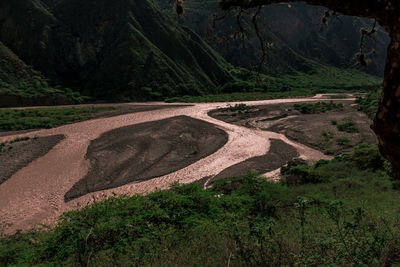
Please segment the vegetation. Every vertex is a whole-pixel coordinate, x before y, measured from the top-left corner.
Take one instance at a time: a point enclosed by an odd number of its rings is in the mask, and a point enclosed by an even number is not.
[[[321,102],[310,104],[308,103],[294,104],[294,108],[304,114],[314,114],[323,113],[327,111],[338,110],[342,110],[343,108],[343,104],[341,103],[335,103],[332,101],[328,102]]]
[[[64,98],[78,103],[85,99],[79,93],[67,88],[51,85],[61,81],[70,87],[83,89],[94,98],[113,99],[154,100],[165,100],[169,102],[206,102],[254,100],[311,95],[317,93],[334,91],[339,93],[381,84],[381,79],[352,68],[346,69],[328,66],[300,57],[300,66],[293,62],[284,68],[285,72],[272,72],[268,75],[258,75],[245,69],[235,68],[191,30],[176,24],[174,19],[162,12],[156,3],[151,0],[143,1],[140,6],[130,0],[123,7],[104,1],[89,1],[84,5],[74,0],[58,6],[58,12],[52,12],[53,5],[50,0],[38,4],[34,1],[2,1],[3,9],[20,11],[10,14],[10,20],[21,22],[2,28],[2,36],[9,36],[0,45],[0,59],[3,63],[0,69],[0,96],[15,96],[36,101],[48,100],[53,104]],[[102,55],[112,55],[106,51],[111,45],[118,54],[101,59],[104,64],[99,65],[93,48],[98,46],[94,43],[83,43],[81,49],[82,57],[86,62],[82,65],[69,64],[71,55],[76,55],[75,46],[65,45],[66,40],[60,39],[70,35],[69,29],[73,28],[77,20],[82,26],[76,34],[83,37],[89,35],[103,43]],[[112,28],[106,23],[100,32],[92,30],[105,21],[116,21],[118,26]],[[57,17],[61,13],[66,15],[62,20],[63,27],[54,27]],[[49,73],[56,76],[50,84],[43,75]],[[117,40],[114,36],[116,32],[124,33]],[[29,65],[35,66],[40,72],[33,70]],[[35,27],[31,26],[30,21],[36,21]],[[160,42],[169,38],[172,42]],[[51,42],[49,36],[56,39]],[[61,32],[55,34],[54,29]],[[17,41],[12,43],[9,38]],[[57,46],[66,48],[60,50]]]
[[[83,97],[79,92],[75,92],[68,88],[64,88],[60,86],[50,86],[45,78],[38,72],[34,70],[23,62],[10,50],[0,42],[0,62],[2,63],[0,67],[0,106],[7,104],[11,101],[8,99],[2,101],[1,98],[9,97],[11,96],[20,97],[20,103],[22,99],[30,99],[38,101],[42,101],[46,99],[48,103],[56,103],[61,100],[65,102],[80,103],[87,99],[87,97]]]
[[[256,74],[243,69],[232,73],[237,78],[217,88],[216,94],[191,94],[169,97],[164,98],[166,102],[183,102],[187,103],[202,102],[222,102],[245,101],[283,98],[309,96],[320,93],[324,93],[333,92],[340,93],[364,91],[364,86],[369,87],[381,83],[380,79],[374,76],[371,76],[355,70],[342,70],[332,67],[326,67],[316,66],[312,74],[307,74],[299,72],[293,72],[289,74],[272,75]],[[355,79],[349,79],[350,76]]]
[[[235,104],[235,106],[228,105],[228,107],[227,108],[223,108],[219,109],[219,111],[224,112],[236,112],[236,111],[240,113],[243,112],[250,110],[253,107],[250,107],[245,104],[241,103],[242,104]]]
[[[5,82],[0,79],[0,96],[4,97],[7,96],[15,96],[26,99],[31,99],[40,103],[41,100],[44,103],[56,103],[61,99],[65,99],[63,101],[67,103],[81,103],[90,98],[83,96],[78,92],[74,91],[68,88],[63,88],[59,86],[53,87],[49,86],[48,83],[41,78],[37,76],[35,79],[28,81],[18,81],[14,83],[9,83]]]
[[[369,91],[367,94],[357,97],[356,103],[358,104],[358,110],[363,112],[367,114],[370,119],[374,118],[378,109],[378,102],[382,92],[381,88],[380,90]]]
[[[358,133],[359,131],[356,127],[354,122],[352,121],[344,121],[346,122],[338,123],[336,125],[338,130],[343,132],[352,133]]]
[[[283,92],[281,93],[277,92],[273,93],[253,92],[247,93],[240,93],[214,94],[199,96],[193,96],[187,95],[180,97],[176,97],[166,98],[164,102],[171,103],[177,102],[190,103],[196,103],[219,102],[226,102],[247,101],[264,100],[271,99],[275,99],[293,97],[298,97],[306,95],[301,92],[293,92],[289,93]]]
[[[340,137],[342,138],[337,138],[336,141],[339,145],[343,146],[347,146],[350,145],[351,141],[351,140],[346,137]]]
[[[40,128],[51,128],[66,124],[85,120],[91,118],[95,114],[103,111],[114,110],[114,107],[88,107],[78,108],[72,107],[74,108],[44,108],[22,109],[0,109],[0,130],[20,130]]]
[[[228,264],[252,266],[269,265],[389,265],[399,263],[400,236],[397,231],[400,226],[397,205],[400,199],[400,191],[394,190],[383,160],[375,147],[360,145],[350,154],[338,157],[331,161],[320,161],[311,167],[300,161],[290,164],[283,172],[285,178],[283,183],[270,183],[266,179],[251,175],[218,181],[210,189],[204,190],[196,184],[182,185],[174,184],[170,190],[156,192],[146,196],[116,197],[95,203],[78,211],[67,212],[60,219],[60,223],[54,229],[6,236],[0,239],[0,262],[6,265],[78,265],[97,266],[120,265],[177,265],[182,266],[205,265],[223,266]]]
[[[8,142],[7,141],[2,143],[0,143],[0,153],[3,152],[5,152],[11,150],[13,147],[11,145],[18,142],[21,142],[30,140],[30,138],[28,137],[23,137],[19,138],[15,138],[15,139]]]

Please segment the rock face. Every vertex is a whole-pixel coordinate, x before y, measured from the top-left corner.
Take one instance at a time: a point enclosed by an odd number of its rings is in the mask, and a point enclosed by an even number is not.
[[[152,0],[118,0],[114,1],[102,0],[66,0],[62,1],[52,0],[41,1],[37,0],[5,0],[0,2],[0,40],[24,61],[54,81],[70,86],[83,88],[85,93],[98,97],[109,98],[129,98],[138,100],[173,95],[183,94],[188,90],[203,92],[212,92],[216,84],[223,83],[231,79],[230,70],[231,66],[196,34],[188,28],[179,25],[172,19],[164,15]]]

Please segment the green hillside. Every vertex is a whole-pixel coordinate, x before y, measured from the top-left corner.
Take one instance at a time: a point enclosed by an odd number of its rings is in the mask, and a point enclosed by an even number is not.
[[[233,68],[198,36],[188,28],[179,26],[175,21],[164,15],[152,0],[140,1],[131,0],[107,1],[84,1],[72,0],[57,2],[47,1],[52,4],[47,6],[41,2],[30,0],[10,0],[1,2],[0,8],[6,10],[4,20],[0,20],[0,36],[4,43],[24,60],[53,80],[64,85],[75,87],[85,94],[106,99],[125,99],[138,100],[153,99],[189,93],[196,94],[214,92],[217,85],[233,79],[229,71]]]
[[[330,19],[328,27],[321,24],[321,16],[325,10],[321,7],[311,6],[301,3],[291,3],[290,8],[284,4],[273,5],[265,7],[258,17],[259,30],[265,42],[269,43],[268,58],[263,70],[264,72],[280,74],[295,69],[299,71],[308,71],[303,60],[314,60],[320,63],[341,68],[347,68],[354,67],[355,61],[355,54],[359,51],[360,33],[360,27],[370,28],[373,24],[371,20],[345,16]],[[218,2],[213,0],[187,0],[185,3],[186,13],[181,23],[192,28],[204,38],[233,65],[248,68],[254,68],[258,64],[260,57],[260,44],[257,38],[251,20],[255,9],[243,14],[241,21],[246,37],[235,40],[232,36],[240,30],[237,21],[236,12],[232,12],[225,19],[216,21],[215,28],[212,27],[213,13],[219,13]],[[389,42],[389,38],[382,28],[378,27],[377,33],[374,38],[366,40],[366,50],[376,49],[376,55],[369,55],[373,60],[367,68],[362,70],[370,74],[382,76],[386,57],[386,52]],[[165,10],[171,10],[167,1],[158,0]]]
[[[175,99],[186,95],[219,99],[213,95],[228,93],[263,93],[255,98],[296,96],[335,90],[350,90],[361,87],[378,86],[382,80],[373,74],[379,74],[383,67],[378,61],[368,70],[356,70],[350,59],[355,53],[354,48],[357,44],[356,30],[367,22],[346,17],[342,27],[336,26],[319,34],[311,13],[317,9],[298,4],[290,10],[283,7],[271,7],[262,15],[270,19],[268,23],[261,20],[265,36],[270,45],[267,61],[263,67],[261,80],[252,72],[260,61],[260,47],[249,24],[244,19],[243,24],[250,29],[248,38],[225,43],[209,36],[215,33],[224,39],[238,29],[233,15],[220,22],[215,32],[209,32],[210,16],[217,6],[216,1],[188,0],[185,17],[178,20],[167,1],[118,0],[114,1],[100,0],[2,0],[0,4],[0,37],[2,57],[8,62],[12,59],[20,62],[0,66],[2,73],[0,90],[8,95],[19,96],[12,99],[2,97],[3,102],[19,105],[64,103],[63,94],[69,99],[84,95],[108,101],[156,100]],[[380,33],[376,40],[378,55],[384,53],[385,37]],[[288,25],[279,20],[286,17],[297,23],[297,31],[291,31]],[[22,69],[30,70],[31,74],[19,76],[14,76]],[[351,29],[339,35],[343,27]],[[240,100],[254,98],[241,95]],[[343,56],[337,53],[341,48]]]
[[[74,93],[70,90],[51,87],[40,73],[28,66],[22,61],[9,49],[0,42],[0,107],[20,105],[23,104],[31,105],[60,104],[75,103],[83,100],[79,93]]]

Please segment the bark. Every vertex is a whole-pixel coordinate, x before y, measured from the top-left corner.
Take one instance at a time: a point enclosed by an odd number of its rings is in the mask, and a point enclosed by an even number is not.
[[[386,64],[382,96],[377,114],[372,127],[378,138],[381,154],[391,162],[398,180],[400,180],[400,1],[396,0],[356,0],[348,1],[326,0],[311,0],[299,1],[295,0],[289,2],[304,2],[311,5],[315,5],[324,6],[330,9],[346,15],[371,18],[376,20],[389,34],[391,38],[391,43],[388,49],[388,55]],[[260,6],[288,2],[280,0],[220,0],[220,5],[222,9],[227,10],[234,8],[240,8],[247,9]]]
[[[388,55],[386,64],[383,91],[378,111],[374,121],[373,129],[377,136],[381,154],[391,162],[395,171],[396,177],[400,180],[400,39],[398,39],[394,36],[392,36],[392,40],[388,50]]]

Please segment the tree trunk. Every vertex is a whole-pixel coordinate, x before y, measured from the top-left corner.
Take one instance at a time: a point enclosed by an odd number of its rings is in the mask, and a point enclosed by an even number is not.
[[[382,97],[380,101],[379,108],[374,121],[373,129],[377,136],[379,143],[380,153],[391,162],[393,166],[397,179],[400,179],[400,34],[395,34],[391,34],[392,41],[388,49],[388,53],[386,65]]]

